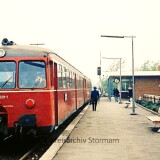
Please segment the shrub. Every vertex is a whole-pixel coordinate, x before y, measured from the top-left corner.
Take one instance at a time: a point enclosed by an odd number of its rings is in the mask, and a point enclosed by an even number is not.
[[[137,103],[141,105],[142,101],[143,100],[138,100],[137,98],[136,103]]]
[[[154,105],[153,104],[152,109],[153,111],[158,112],[159,107]]]
[[[158,112],[158,110],[160,107],[160,102],[156,104],[152,103],[154,102],[152,101],[141,100],[137,99],[136,102],[137,103],[141,105],[142,105],[142,106],[154,111],[154,112]]]
[[[149,105],[150,106],[147,106],[145,107],[151,110],[153,110],[153,106]]]
[[[160,103],[157,103],[156,106],[160,107]]]
[[[146,107],[147,105],[147,101],[142,101],[141,104],[142,106]]]
[[[147,106],[153,106],[154,104],[152,101],[148,101],[147,104]]]
[[[156,112],[158,112],[159,106],[160,108],[160,103],[156,104],[155,105],[152,101],[140,100],[136,100],[136,104],[137,103],[143,106],[144,107],[145,107]]]

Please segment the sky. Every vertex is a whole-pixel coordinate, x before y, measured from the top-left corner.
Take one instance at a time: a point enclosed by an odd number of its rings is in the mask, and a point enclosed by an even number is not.
[[[121,71],[127,70],[131,70],[132,64],[132,45],[131,38],[118,39],[116,38],[105,38],[100,35],[135,36],[133,43],[134,53],[134,64],[135,68],[143,64],[147,60],[155,61],[156,62],[160,60],[160,8],[159,10],[160,0],[26,0],[0,0],[1,7],[0,12],[1,17],[0,34],[0,39],[7,38],[18,44],[45,43],[43,47],[51,49],[62,57],[90,78],[95,85],[99,78],[97,75],[97,67],[100,66],[100,56],[108,58],[122,58],[125,62]],[[102,75],[107,73],[110,64],[111,64],[115,61],[101,58]]]

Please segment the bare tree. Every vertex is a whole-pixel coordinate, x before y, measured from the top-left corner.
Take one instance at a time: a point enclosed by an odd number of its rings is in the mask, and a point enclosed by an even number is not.
[[[118,71],[120,68],[120,61],[118,60],[114,60],[114,61],[110,66],[109,70],[112,71]],[[121,60],[121,68],[125,62],[125,60]]]
[[[157,71],[158,69],[159,64],[160,66],[160,61],[155,62],[153,61],[148,60],[146,61],[138,68],[135,70],[142,71]]]

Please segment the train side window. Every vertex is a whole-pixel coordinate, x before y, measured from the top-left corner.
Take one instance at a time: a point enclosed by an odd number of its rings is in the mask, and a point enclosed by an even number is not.
[[[79,88],[79,75],[77,75],[77,88]]]
[[[72,88],[72,73],[73,72],[69,71],[69,88]]]
[[[62,65],[60,63],[58,66],[58,87],[61,88],[63,87],[62,74],[63,74],[62,69]]]
[[[80,88],[83,88],[83,79],[84,78],[80,77]]]
[[[78,88],[83,88],[83,78],[82,77],[78,75],[77,78],[77,84]]]
[[[66,67],[63,67],[63,88],[67,88],[67,71]]]
[[[70,88],[74,88],[74,72],[71,72],[70,79]]]
[[[77,73],[76,78],[77,88],[79,88],[79,75]]]
[[[75,73],[73,71],[72,76],[72,88],[75,88]]]
[[[70,79],[70,73],[69,69],[67,69],[66,76],[66,80],[67,88],[70,88],[70,82],[69,77]]]

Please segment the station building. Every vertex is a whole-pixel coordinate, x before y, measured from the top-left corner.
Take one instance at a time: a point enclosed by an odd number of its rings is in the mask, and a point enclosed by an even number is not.
[[[160,96],[160,71],[135,71],[134,74],[134,85],[135,99],[138,99],[139,97],[143,97],[144,93],[145,94],[157,95]],[[122,72],[121,75],[121,97],[123,98],[127,98],[128,96],[128,88],[131,87],[132,89],[132,72]],[[118,72],[111,72],[111,73],[108,77],[108,96],[110,99],[113,95],[113,91],[115,84],[113,83],[117,83],[116,85],[120,92],[120,73]]]

